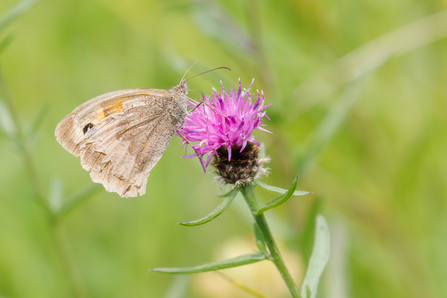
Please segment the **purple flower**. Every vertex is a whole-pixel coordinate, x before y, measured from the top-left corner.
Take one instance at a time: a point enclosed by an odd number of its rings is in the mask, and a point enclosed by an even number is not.
[[[259,146],[255,138],[251,136],[253,129],[259,129],[271,133],[262,127],[267,125],[261,123],[264,116],[269,119],[264,109],[271,105],[264,105],[264,94],[257,92],[257,97],[254,103],[255,94],[251,95],[249,92],[253,85],[254,79],[248,89],[242,90],[242,85],[239,78],[239,89],[234,88],[228,93],[224,90],[223,83],[221,93],[219,93],[214,89],[212,96],[206,95],[204,103],[195,109],[199,102],[188,103],[193,110],[186,118],[186,122],[181,129],[181,133],[184,137],[183,142],[185,144],[189,142],[200,142],[192,146],[195,153],[184,157],[188,158],[198,155],[205,169],[210,162],[213,155],[219,156],[217,150],[222,147],[226,148],[228,153],[228,160],[231,160],[231,146],[241,147],[240,152],[243,152],[249,141]],[[208,152],[208,156],[205,164],[203,158]]]

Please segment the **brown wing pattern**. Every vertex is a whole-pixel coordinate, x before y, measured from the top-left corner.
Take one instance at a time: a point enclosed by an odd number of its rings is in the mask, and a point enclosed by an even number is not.
[[[176,129],[170,122],[169,116],[163,109],[163,101],[169,98],[168,91],[153,89],[130,89],[104,94],[85,103],[76,109],[62,120],[56,128],[56,137],[63,147],[76,156],[81,156],[81,163],[83,168],[89,171],[93,181],[103,184],[107,191],[116,192],[123,197],[133,197],[144,194],[148,177],[151,170],[161,157]]]

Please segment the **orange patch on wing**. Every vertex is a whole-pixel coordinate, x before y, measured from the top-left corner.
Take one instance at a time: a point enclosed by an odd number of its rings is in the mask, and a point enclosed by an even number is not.
[[[124,100],[118,100],[107,104],[100,109],[98,109],[96,113],[97,113],[96,119],[99,121],[100,121],[108,116],[112,114],[115,114],[121,112],[123,109],[122,105],[123,101]]]

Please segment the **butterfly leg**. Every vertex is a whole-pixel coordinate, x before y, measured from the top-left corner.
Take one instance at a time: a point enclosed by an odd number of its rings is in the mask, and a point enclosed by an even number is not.
[[[193,146],[193,144],[185,137],[180,133],[180,128],[181,128],[180,126],[177,130],[178,135],[184,140],[186,141],[188,145],[190,145],[192,149],[193,149],[201,164],[205,171],[205,167],[203,161],[200,157],[200,156],[196,150]]]

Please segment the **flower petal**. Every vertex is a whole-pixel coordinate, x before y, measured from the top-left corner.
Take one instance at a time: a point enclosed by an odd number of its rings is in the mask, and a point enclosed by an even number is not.
[[[208,104],[197,108],[186,116],[184,125],[180,130],[185,139],[182,140],[183,144],[190,142],[200,142],[192,146],[196,152],[183,158],[198,156],[204,169],[208,166],[213,155],[217,155],[217,149],[221,147],[227,148],[228,154],[228,159],[231,160],[231,150],[232,146],[241,146],[241,151],[244,150],[248,142],[259,144],[251,135],[254,129],[258,129],[271,133],[271,132],[263,128],[264,124],[261,124],[263,117],[269,119],[264,110],[271,105],[264,105],[264,93],[257,91],[256,94],[249,94],[254,84],[254,78],[248,88],[243,90],[241,80],[239,79],[237,88],[233,88],[227,93],[221,81],[221,90],[220,94],[214,87],[212,95],[206,95],[201,100]],[[190,108],[194,108],[199,102],[191,100],[187,103]],[[209,154],[205,163],[203,160],[205,154]]]

